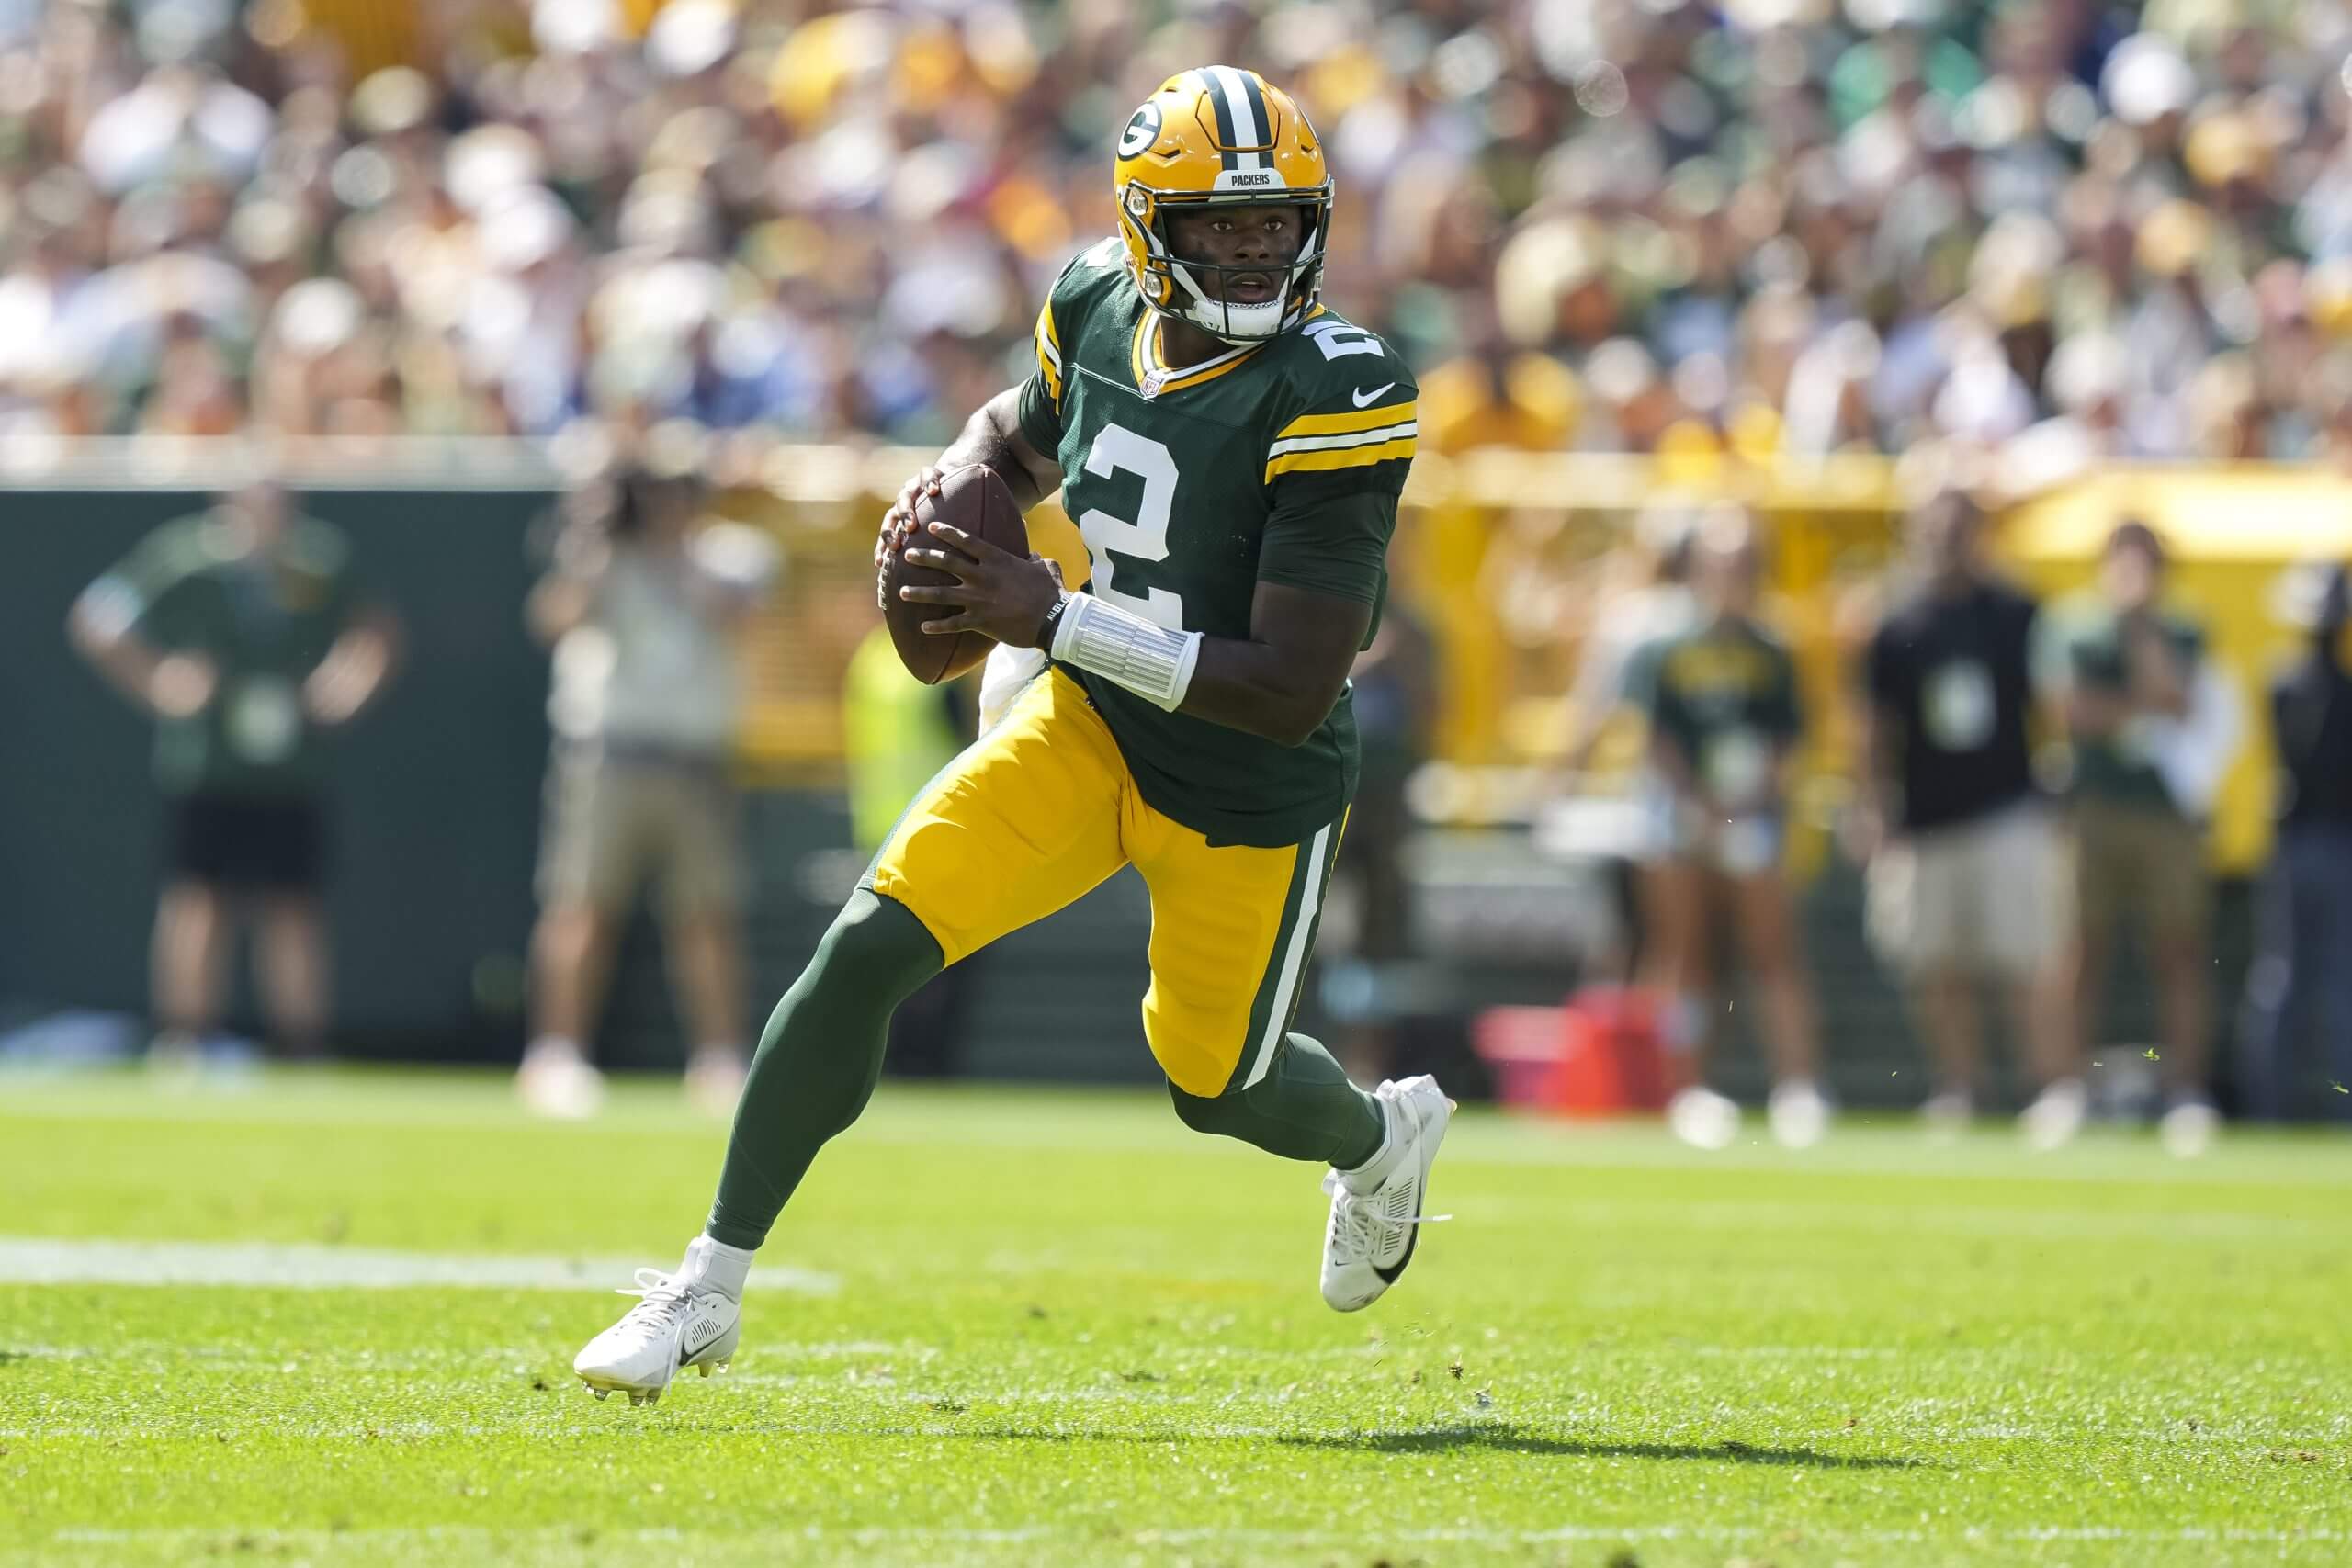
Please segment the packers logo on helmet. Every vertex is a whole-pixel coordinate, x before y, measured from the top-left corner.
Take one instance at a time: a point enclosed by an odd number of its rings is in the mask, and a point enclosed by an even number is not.
[[[1263,341],[1303,322],[1319,296],[1332,184],[1318,138],[1293,98],[1251,71],[1209,65],[1168,78],[1129,119],[1115,149],[1114,181],[1120,228],[1131,275],[1148,303],[1236,345]],[[1178,259],[1170,248],[1165,221],[1170,211],[1243,205],[1284,205],[1304,208],[1302,244],[1273,299],[1254,303],[1228,299],[1227,276],[1269,271]]]

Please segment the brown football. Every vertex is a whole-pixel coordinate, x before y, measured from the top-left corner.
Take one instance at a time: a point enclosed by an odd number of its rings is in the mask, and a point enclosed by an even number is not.
[[[884,615],[897,652],[909,671],[926,685],[958,677],[983,661],[994,640],[976,631],[940,635],[923,632],[925,621],[951,618],[957,611],[948,604],[904,602],[898,592],[904,586],[951,586],[956,580],[946,572],[908,562],[901,552],[890,557],[884,592]],[[908,537],[908,548],[940,547],[926,531],[933,521],[943,521],[1012,554],[1026,557],[1030,552],[1022,514],[1002,478],[984,464],[972,464],[951,471],[943,477],[940,495],[922,497],[915,511],[916,530]]]

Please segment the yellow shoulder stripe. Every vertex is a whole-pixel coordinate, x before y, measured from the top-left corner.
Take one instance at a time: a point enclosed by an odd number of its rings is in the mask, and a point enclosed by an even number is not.
[[[1057,410],[1062,398],[1062,364],[1057,333],[1049,299],[1040,310],[1034,335],[1035,356],[1049,394]]]
[[[1408,401],[1351,412],[1302,415],[1278,432],[1277,440],[1302,436],[1347,434],[1412,421],[1416,418],[1417,402]]]
[[[1409,460],[1414,455],[1417,441],[1411,434],[1375,444],[1348,447],[1291,451],[1271,458],[1266,467],[1264,479],[1268,481],[1284,472],[1331,470],[1396,460]]]

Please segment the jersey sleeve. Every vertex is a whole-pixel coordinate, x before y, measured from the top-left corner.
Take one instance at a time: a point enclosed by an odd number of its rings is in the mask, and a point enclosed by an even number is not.
[[[1260,581],[1371,603],[1378,602],[1385,581],[1386,551],[1395,527],[1398,501],[1416,446],[1418,388],[1399,362],[1384,353],[1358,376],[1329,378],[1277,425],[1266,455],[1263,477],[1270,502],[1258,568]],[[1375,345],[1379,341],[1367,333],[1353,335]]]
[[[134,632],[168,638],[170,607],[178,589],[192,575],[199,555],[192,547],[190,525],[176,522],[156,530],[85,589],[82,600],[85,613],[103,634],[112,637]]]
[[[1069,262],[1057,278],[1041,307],[1033,330],[1033,354],[1036,367],[1023,385],[1018,412],[1020,433],[1039,453],[1052,455],[1058,447],[1063,431],[1067,345],[1075,344],[1083,311],[1083,293],[1088,283],[1098,276],[1103,265],[1104,246],[1097,246]]]

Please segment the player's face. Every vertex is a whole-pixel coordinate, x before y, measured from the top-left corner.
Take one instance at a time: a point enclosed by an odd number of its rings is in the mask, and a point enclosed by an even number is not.
[[[1284,283],[1284,270],[1296,260],[1306,239],[1305,209],[1298,206],[1250,204],[1171,212],[1167,220],[1169,246],[1178,261],[1204,265],[1195,278],[1211,299],[1227,299],[1236,304],[1262,304],[1277,298]],[[1242,269],[1213,272],[1205,268]]]

